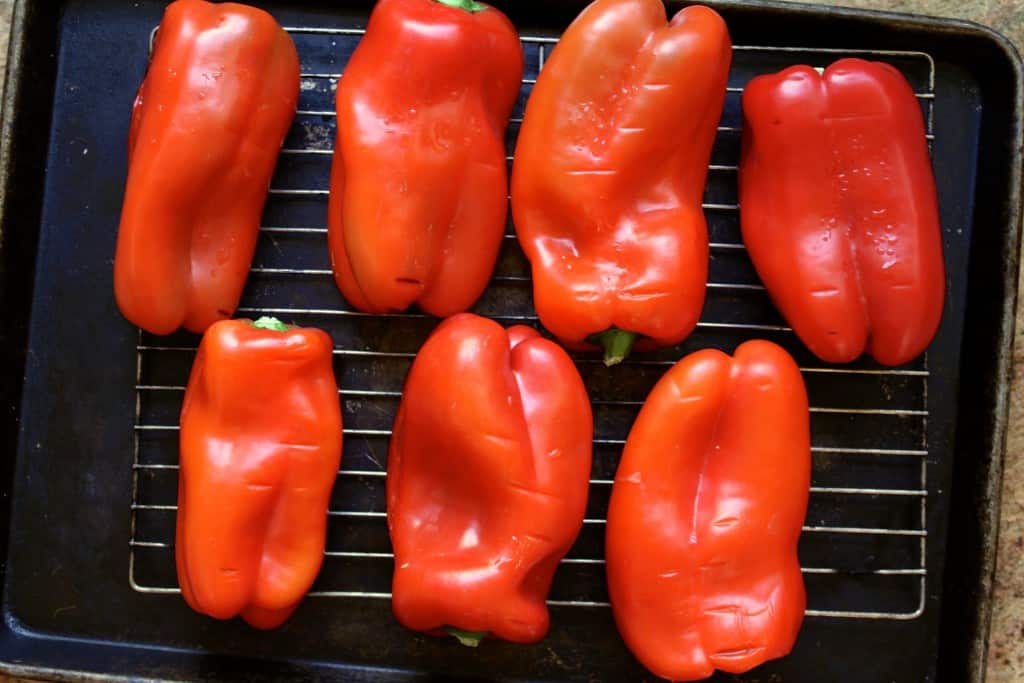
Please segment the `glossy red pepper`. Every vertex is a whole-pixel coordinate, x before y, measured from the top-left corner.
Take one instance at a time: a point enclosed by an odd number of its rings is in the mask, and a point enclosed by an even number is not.
[[[157,33],[151,64],[135,101],[129,138],[129,171],[115,258],[115,295],[121,311],[128,320],[154,334],[168,334],[183,326],[199,334],[217,320],[231,317],[237,308],[251,265],[268,188],[282,142],[294,117],[299,89],[299,60],[292,40],[267,12],[234,3],[215,4],[199,0],[178,0],[169,5]]]
[[[891,65],[843,58],[821,74],[803,65],[751,80],[743,95],[744,129],[740,177],[741,226],[747,249],[774,302],[809,349],[828,362],[850,362],[866,351],[884,365],[901,365],[923,353],[937,330],[942,315],[945,291],[942,239],[935,186],[920,105],[906,79]]]
[[[337,92],[338,133],[332,172],[329,211],[329,244],[336,282],[350,305],[370,313],[401,311],[416,303],[423,311],[441,317],[467,310],[483,292],[493,270],[505,230],[508,207],[505,132],[521,86],[523,55],[518,36],[510,21],[498,10],[472,0],[380,0],[372,13],[365,36],[344,70]]]
[[[550,621],[545,603],[554,572],[581,529],[587,500],[593,430],[590,403],[577,369],[563,349],[526,326],[503,329],[498,323],[465,313],[446,320],[426,342],[412,366],[395,423],[388,459],[387,491],[389,527],[395,555],[392,608],[397,619],[409,629],[438,633],[448,631],[467,644],[477,644],[486,634],[523,644],[543,639]]]
[[[616,476],[609,508],[606,547],[609,590],[616,623],[632,653],[654,674],[677,682],[704,679],[717,669],[738,674],[791,651],[804,616],[805,592],[796,549],[807,508],[811,467],[808,399],[799,369],[784,350],[766,341],[751,341],[739,346],[733,358],[714,350],[700,351],[681,360],[654,387],[631,430]]]
[[[205,334],[194,363],[181,414],[179,487],[176,550],[178,576],[185,601],[196,611],[224,620],[238,615],[257,628],[275,628],[294,612],[317,576],[324,557],[328,503],[340,463],[342,444],[341,410],[333,369],[333,343],[322,330],[290,328],[270,318],[255,322],[241,320],[216,322]]]
[[[596,0],[567,29],[545,63],[527,105],[513,167],[512,204],[518,238],[532,266],[535,305],[543,325],[571,348],[602,345],[609,365],[623,360],[639,337],[643,347],[673,345],[693,331],[703,307],[709,256],[708,237],[702,202],[709,160],[723,106],[732,47],[724,21],[711,9],[700,6],[684,8],[668,23],[662,0]]]

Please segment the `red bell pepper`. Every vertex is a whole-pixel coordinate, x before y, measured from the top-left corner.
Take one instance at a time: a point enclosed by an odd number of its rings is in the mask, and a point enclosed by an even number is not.
[[[662,0],[596,0],[568,28],[546,62],[530,97],[518,142],[512,182],[512,204],[518,238],[532,266],[535,305],[543,325],[566,344],[579,349],[603,346],[608,364],[622,361],[639,337],[642,347],[675,345],[693,331],[703,307],[709,255],[708,237],[702,202],[708,164],[722,109],[731,57],[731,44],[725,23],[715,11],[703,6],[685,7],[668,23]]]
[[[322,330],[290,328],[270,318],[255,322],[241,320],[216,322],[205,334],[190,376],[181,415],[180,464],[176,551],[178,576],[185,601],[196,611],[224,620],[238,615],[257,628],[275,628],[294,612],[319,572],[324,555],[328,502],[340,463],[342,444],[341,408],[333,370],[333,343]]]
[[[524,54],[515,28],[500,11],[473,0],[379,0],[371,16],[365,36],[346,67],[337,92],[338,131],[332,172],[329,211],[329,245],[336,281],[348,303],[369,313],[401,311],[416,303],[426,312],[441,317],[467,310],[485,289],[495,264],[506,224],[508,184],[504,133],[521,87]]]
[[[741,223],[747,249],[774,302],[809,349],[828,362],[850,362],[866,351],[882,365],[904,365],[925,350],[940,324],[946,292],[937,198],[920,104],[904,77],[892,65],[843,58],[821,74],[803,65],[751,80],[743,95],[744,129],[740,181]]]
[[[739,346],[733,358],[716,350],[700,351],[681,360],[654,387],[631,430],[616,476],[609,508],[606,547],[609,590],[616,623],[632,653],[656,675],[676,681],[693,681],[710,676],[717,669],[738,674],[791,651],[804,616],[805,592],[796,549],[808,503],[811,467],[808,399],[799,369],[784,350],[766,341],[751,341]]]
[[[549,618],[545,602],[555,570],[581,530],[587,500],[593,429],[590,404],[578,371],[564,350],[526,326],[504,329],[495,322],[467,313],[446,320],[426,342],[411,368],[395,423],[388,459],[387,492],[388,522],[394,550],[393,611],[399,622],[413,630],[456,635],[464,644],[476,645],[486,634],[524,644],[540,640],[548,630]]]
[[[282,142],[294,116],[299,90],[299,60],[292,40],[267,12],[233,3],[216,4],[198,0],[178,0],[169,5],[158,30],[150,67],[134,104],[129,139],[129,171],[115,257],[115,296],[125,318],[154,334],[169,334],[182,326],[200,334],[216,320],[232,317],[239,303],[252,260],[268,188]]]

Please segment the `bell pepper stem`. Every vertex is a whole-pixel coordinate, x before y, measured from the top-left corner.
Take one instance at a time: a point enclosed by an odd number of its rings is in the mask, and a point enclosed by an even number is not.
[[[276,318],[270,317],[262,317],[250,324],[255,328],[279,332],[288,332],[290,328],[286,325]]]
[[[480,12],[488,8],[488,6],[474,0],[435,0],[435,2],[448,6],[465,10],[473,13]]]
[[[601,346],[604,350],[604,364],[609,367],[619,364],[628,357],[639,336],[638,334],[616,328],[612,328],[601,333],[593,335],[588,338],[587,342]]]
[[[482,641],[489,633],[485,631],[469,631],[447,626],[442,629],[447,633],[455,637],[462,645],[473,648],[478,647]]]

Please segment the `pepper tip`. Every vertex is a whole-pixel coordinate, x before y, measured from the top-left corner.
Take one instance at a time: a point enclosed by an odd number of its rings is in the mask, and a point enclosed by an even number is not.
[[[603,332],[593,335],[587,339],[588,342],[602,347],[604,351],[604,362],[607,367],[611,367],[620,364],[627,358],[640,335],[613,327]]]
[[[453,636],[464,646],[473,648],[477,648],[483,640],[488,634],[488,631],[469,631],[449,626],[445,626],[443,631]]]
[[[278,319],[273,317],[264,316],[255,321],[251,322],[252,327],[259,329],[280,332],[288,332],[290,328]]]

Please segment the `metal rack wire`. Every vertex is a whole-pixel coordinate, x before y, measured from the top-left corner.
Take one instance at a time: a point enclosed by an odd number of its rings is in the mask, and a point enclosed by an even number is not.
[[[908,620],[923,614],[928,576],[926,559],[928,484],[927,473],[928,359],[910,368],[890,369],[870,365],[826,366],[802,352],[791,330],[782,324],[753,273],[735,227],[735,143],[739,133],[738,103],[727,100],[704,208],[709,215],[712,255],[709,297],[722,296],[721,306],[709,305],[685,351],[711,344],[730,349],[753,334],[769,337],[791,348],[800,360],[812,401],[814,483],[801,552],[811,617]],[[341,66],[328,57],[340,42],[356,42],[362,30],[300,27],[286,29],[295,37],[303,62],[302,97],[295,125],[282,152],[252,273],[239,316],[271,315],[328,328],[341,343],[334,350],[346,422],[346,449],[331,510],[325,564],[312,596],[356,600],[385,600],[391,569],[383,500],[385,469],[382,455],[406,369],[433,322],[418,312],[373,317],[348,308],[334,288],[324,243],[327,187],[335,113],[331,105]],[[137,354],[135,446],[129,549],[129,583],[134,590],[150,594],[175,593],[173,543],[177,469],[177,416],[197,340],[182,335],[162,340],[140,332]],[[592,356],[576,359],[594,399],[596,435],[590,506],[580,540],[562,564],[549,603],[555,607],[607,608],[601,553],[605,506],[619,452],[644,395],[614,396],[606,390],[622,372],[647,377],[647,387],[684,352],[677,350],[634,360],[610,371]],[[773,71],[792,62],[821,65],[843,54],[894,62],[914,84],[933,140],[935,64],[927,53],[790,47],[735,46],[736,61],[745,64],[744,73]],[[529,301],[529,271],[510,232],[496,274],[477,311],[504,322],[538,322]],[[509,141],[509,162],[524,100],[556,38],[523,37],[528,69]],[[742,92],[742,83],[729,82],[730,97]],[[389,334],[380,321],[398,330]]]

